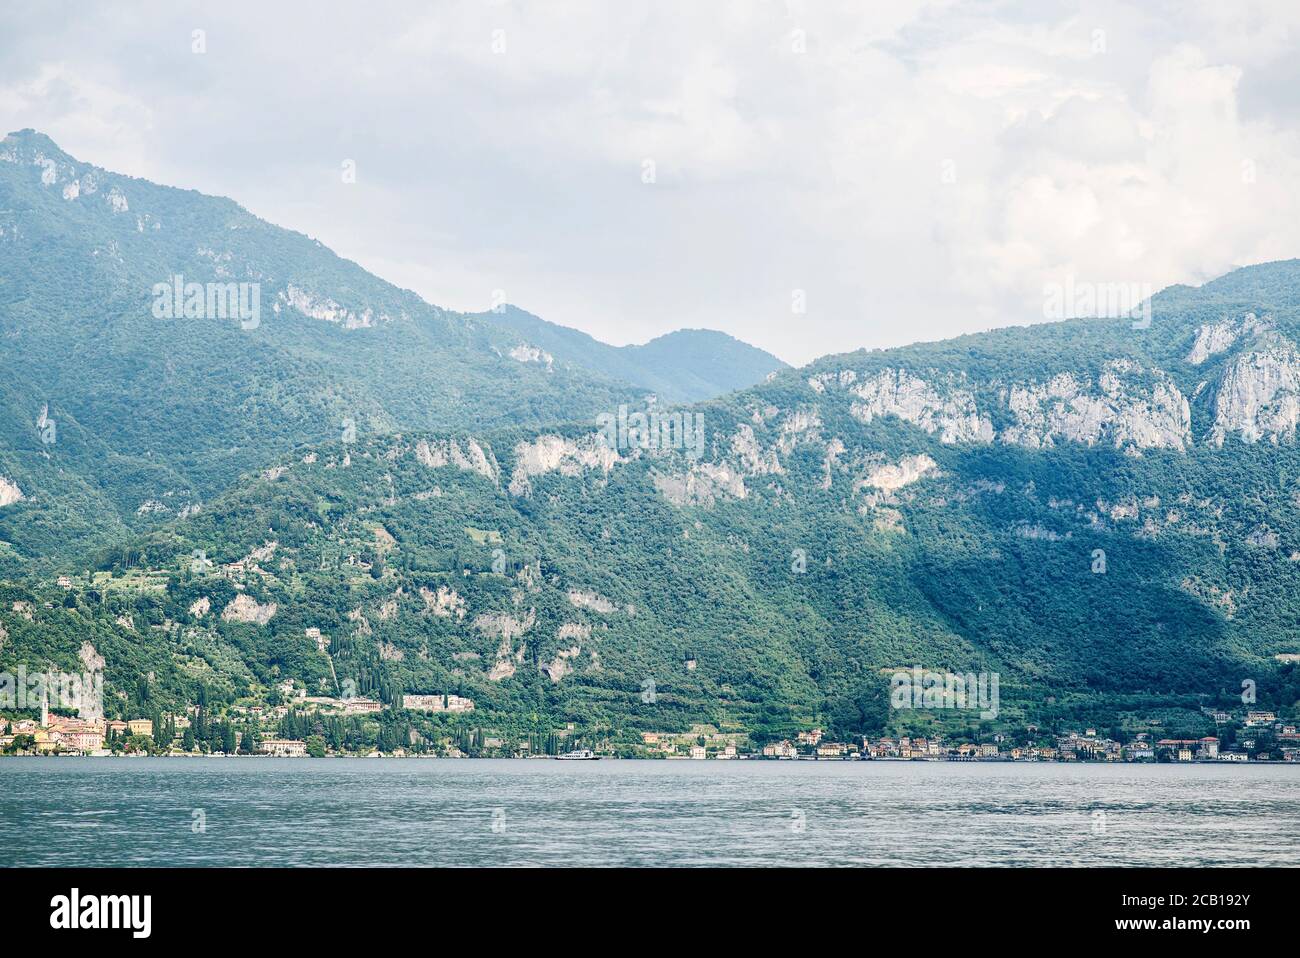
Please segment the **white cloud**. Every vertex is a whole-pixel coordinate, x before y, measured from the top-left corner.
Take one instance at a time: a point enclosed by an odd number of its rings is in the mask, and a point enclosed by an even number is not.
[[[996,198],[986,217],[969,217],[955,237],[964,280],[972,295],[988,301],[1002,293],[1027,311],[1040,298],[1043,282],[1063,282],[1066,275],[1087,282],[1146,282],[1158,287],[1175,282],[1199,282],[1242,263],[1300,253],[1300,230],[1284,226],[1285,240],[1277,235],[1280,224],[1296,222],[1300,201],[1287,185],[1300,170],[1295,137],[1261,122],[1242,122],[1237,112],[1237,90],[1243,70],[1235,65],[1210,63],[1202,50],[1184,43],[1153,61],[1140,107],[1135,108],[1121,91],[1093,91],[1093,99],[1075,98],[1020,125],[1001,156],[1001,170],[987,187]]]
[[[205,9],[202,17],[158,3],[132,15],[85,9],[56,29],[49,14],[11,5],[0,17],[0,122],[43,129],[80,159],[235,198],[268,219],[305,232],[440,305],[481,310],[498,287],[520,306],[614,342],[639,341],[680,326],[718,327],[795,361],[863,346],[889,345],[1042,318],[1042,285],[1055,281],[1195,283],[1240,263],[1300,255],[1295,85],[1286,83],[1300,20],[1291,3],[1152,5],[1096,1],[1041,8],[958,3],[680,3],[451,4],[387,8],[383,19],[352,5]],[[207,29],[208,54],[190,53],[190,31]],[[342,159],[357,160],[357,184],[339,183]],[[792,290],[806,290],[808,314],[791,314]],[[657,182],[642,183],[643,160],[655,161]]]

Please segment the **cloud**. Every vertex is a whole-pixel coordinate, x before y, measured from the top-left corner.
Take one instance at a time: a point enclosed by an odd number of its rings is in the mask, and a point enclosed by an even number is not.
[[[0,15],[0,122],[43,129],[79,158],[173,184],[232,196],[266,219],[303,231],[440,306],[482,310],[498,288],[519,305],[612,342],[641,341],[680,326],[714,326],[801,363],[817,355],[1039,320],[1046,282],[1198,282],[1241,263],[1300,255],[1294,65],[1300,15],[1287,3],[993,5],[966,3],[683,3],[385,4],[379,17],[359,5],[279,4],[263,8],[142,5],[129,17],[96,8],[8,5]],[[206,30],[207,53],[191,52],[192,30]],[[356,161],[356,184],[341,183],[343,160]],[[794,290],[805,294],[807,314],[791,312]]]
[[[1030,311],[1045,282],[1143,282],[1159,287],[1175,282],[1199,283],[1237,265],[1300,253],[1300,231],[1284,224],[1295,222],[1300,204],[1288,184],[1300,170],[1295,136],[1261,121],[1243,122],[1236,107],[1242,68],[1213,62],[1198,48],[1182,43],[1150,64],[1146,88],[1137,104],[1121,90],[1096,89],[1054,105],[1045,101],[1004,136],[996,171],[984,186],[995,199],[981,216],[966,217],[952,236],[964,283],[973,296],[988,301],[1003,293],[1013,308]]]

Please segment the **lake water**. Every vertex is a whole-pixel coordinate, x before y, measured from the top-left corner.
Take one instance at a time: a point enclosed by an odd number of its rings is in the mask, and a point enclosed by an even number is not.
[[[842,866],[1013,865],[1300,866],[1300,766],[1128,765],[971,763],[418,760],[352,759],[17,759],[0,759],[0,866],[256,866],[811,865]]]

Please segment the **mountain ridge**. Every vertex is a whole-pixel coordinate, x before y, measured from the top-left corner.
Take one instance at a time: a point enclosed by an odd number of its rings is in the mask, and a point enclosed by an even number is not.
[[[643,731],[707,724],[767,740],[825,723],[844,736],[875,730],[977,736],[999,729],[1076,724],[1192,737],[1212,726],[1199,709],[1233,702],[1248,679],[1268,704],[1292,710],[1299,695],[1295,665],[1300,563],[1300,261],[1281,261],[1153,296],[1148,326],[1126,318],[1017,326],[933,343],[828,356],[725,395],[666,410],[639,391],[587,375],[477,317],[399,313],[405,302],[284,235],[235,219],[240,240],[186,253],[182,266],[267,282],[275,320],[249,331],[232,322],[161,326],[147,313],[150,273],[169,265],[127,239],[160,233],[96,189],[62,199],[73,178],[29,164],[16,174],[0,165],[2,243],[14,241],[19,255],[0,260],[0,334],[7,342],[0,396],[23,425],[0,435],[0,536],[10,551],[0,594],[1,661],[77,666],[87,641],[105,661],[113,713],[207,701],[263,703],[286,678],[316,693],[345,680],[400,711],[403,693],[456,693],[475,700],[474,726],[540,735],[569,724],[629,744]],[[912,666],[1002,676],[1000,716],[873,711],[885,673]],[[122,500],[95,535],[58,538],[105,494]],[[366,337],[397,329],[408,356],[366,351]],[[415,356],[442,375],[433,394],[412,386]],[[345,377],[336,350],[373,371],[369,381]],[[197,228],[224,236],[232,221],[195,214]],[[56,216],[86,196],[75,234]],[[611,434],[595,424],[623,405],[629,414]],[[70,356],[111,356],[114,376]],[[433,718],[416,724],[434,741],[449,727]],[[15,356],[60,373],[36,379]],[[162,357],[141,346],[168,329]],[[58,422],[58,441],[42,443],[44,419]],[[684,442],[685,417],[702,442]],[[62,499],[41,487],[66,480]],[[324,416],[332,428],[301,428]]]
[[[42,133],[21,131],[0,141],[0,330],[10,347],[0,355],[1,397],[12,414],[0,432],[0,474],[24,496],[0,518],[0,569],[56,553],[60,536],[72,552],[192,508],[281,449],[358,431],[479,429],[515,423],[585,420],[641,398],[644,388],[574,364],[542,365],[516,353],[518,335],[480,318],[433,306],[333,253],[317,240],[259,219],[234,201],[111,173],[73,158]],[[173,282],[183,291],[195,284],[210,299],[228,286],[257,299],[258,318],[218,315],[184,319],[180,292],[168,303]],[[37,422],[54,423],[43,442]],[[47,517],[56,512],[66,518],[52,526]]]
[[[520,347],[542,350],[546,355],[600,371],[615,379],[634,383],[655,393],[660,401],[671,403],[701,401],[751,385],[788,365],[771,354],[720,331],[704,329],[681,329],[658,336],[643,344],[610,346],[579,330],[552,323],[508,303],[499,309],[476,315],[517,332],[524,340]]]

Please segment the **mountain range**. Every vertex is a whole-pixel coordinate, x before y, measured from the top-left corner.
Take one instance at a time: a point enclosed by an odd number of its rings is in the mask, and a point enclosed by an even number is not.
[[[681,331],[639,347],[611,347],[513,308],[470,316],[432,307],[300,235],[261,222],[231,202],[110,174],[70,159],[42,135],[25,130],[0,142],[0,400],[7,412],[0,451],[0,659],[73,666],[103,658],[112,711],[261,696],[286,678],[323,693],[346,681],[393,704],[405,693],[454,693],[475,699],[475,721],[503,730],[543,732],[566,724],[615,739],[702,723],[767,739],[821,723],[847,736],[885,726],[915,733],[987,723],[976,714],[880,713],[883,677],[910,667],[1001,675],[1002,722],[1205,733],[1204,707],[1239,700],[1246,681],[1265,705],[1296,702],[1300,571],[1300,261],[1244,267],[1199,288],[1171,287],[1150,299],[1150,321],[1083,319],[998,330],[936,343],[826,357],[798,370],[717,332]],[[259,283],[259,320],[157,317],[177,275],[189,283]]]
[[[592,418],[597,412],[659,392],[664,400],[710,397],[755,382],[784,363],[718,332],[680,331],[641,347],[615,348],[510,308],[477,316],[440,309],[367,273],[306,236],[265,223],[231,201],[117,175],[73,159],[43,135],[27,129],[0,140],[0,370],[0,399],[10,413],[0,437],[0,473],[22,502],[0,520],[0,569],[88,550],[192,509],[206,497],[282,450],[359,431],[476,429]],[[259,313],[256,324],[234,316],[184,319],[185,287],[234,287]],[[177,309],[155,309],[161,290]]]
[[[788,365],[772,355],[721,332],[701,329],[679,330],[653,339],[646,344],[612,347],[582,332],[550,323],[508,304],[495,313],[481,314],[485,319],[519,332],[525,344],[515,348],[521,351],[538,350],[542,361],[560,360],[598,372],[614,380],[633,383],[652,390],[658,400],[673,403],[702,401],[752,385]]]

